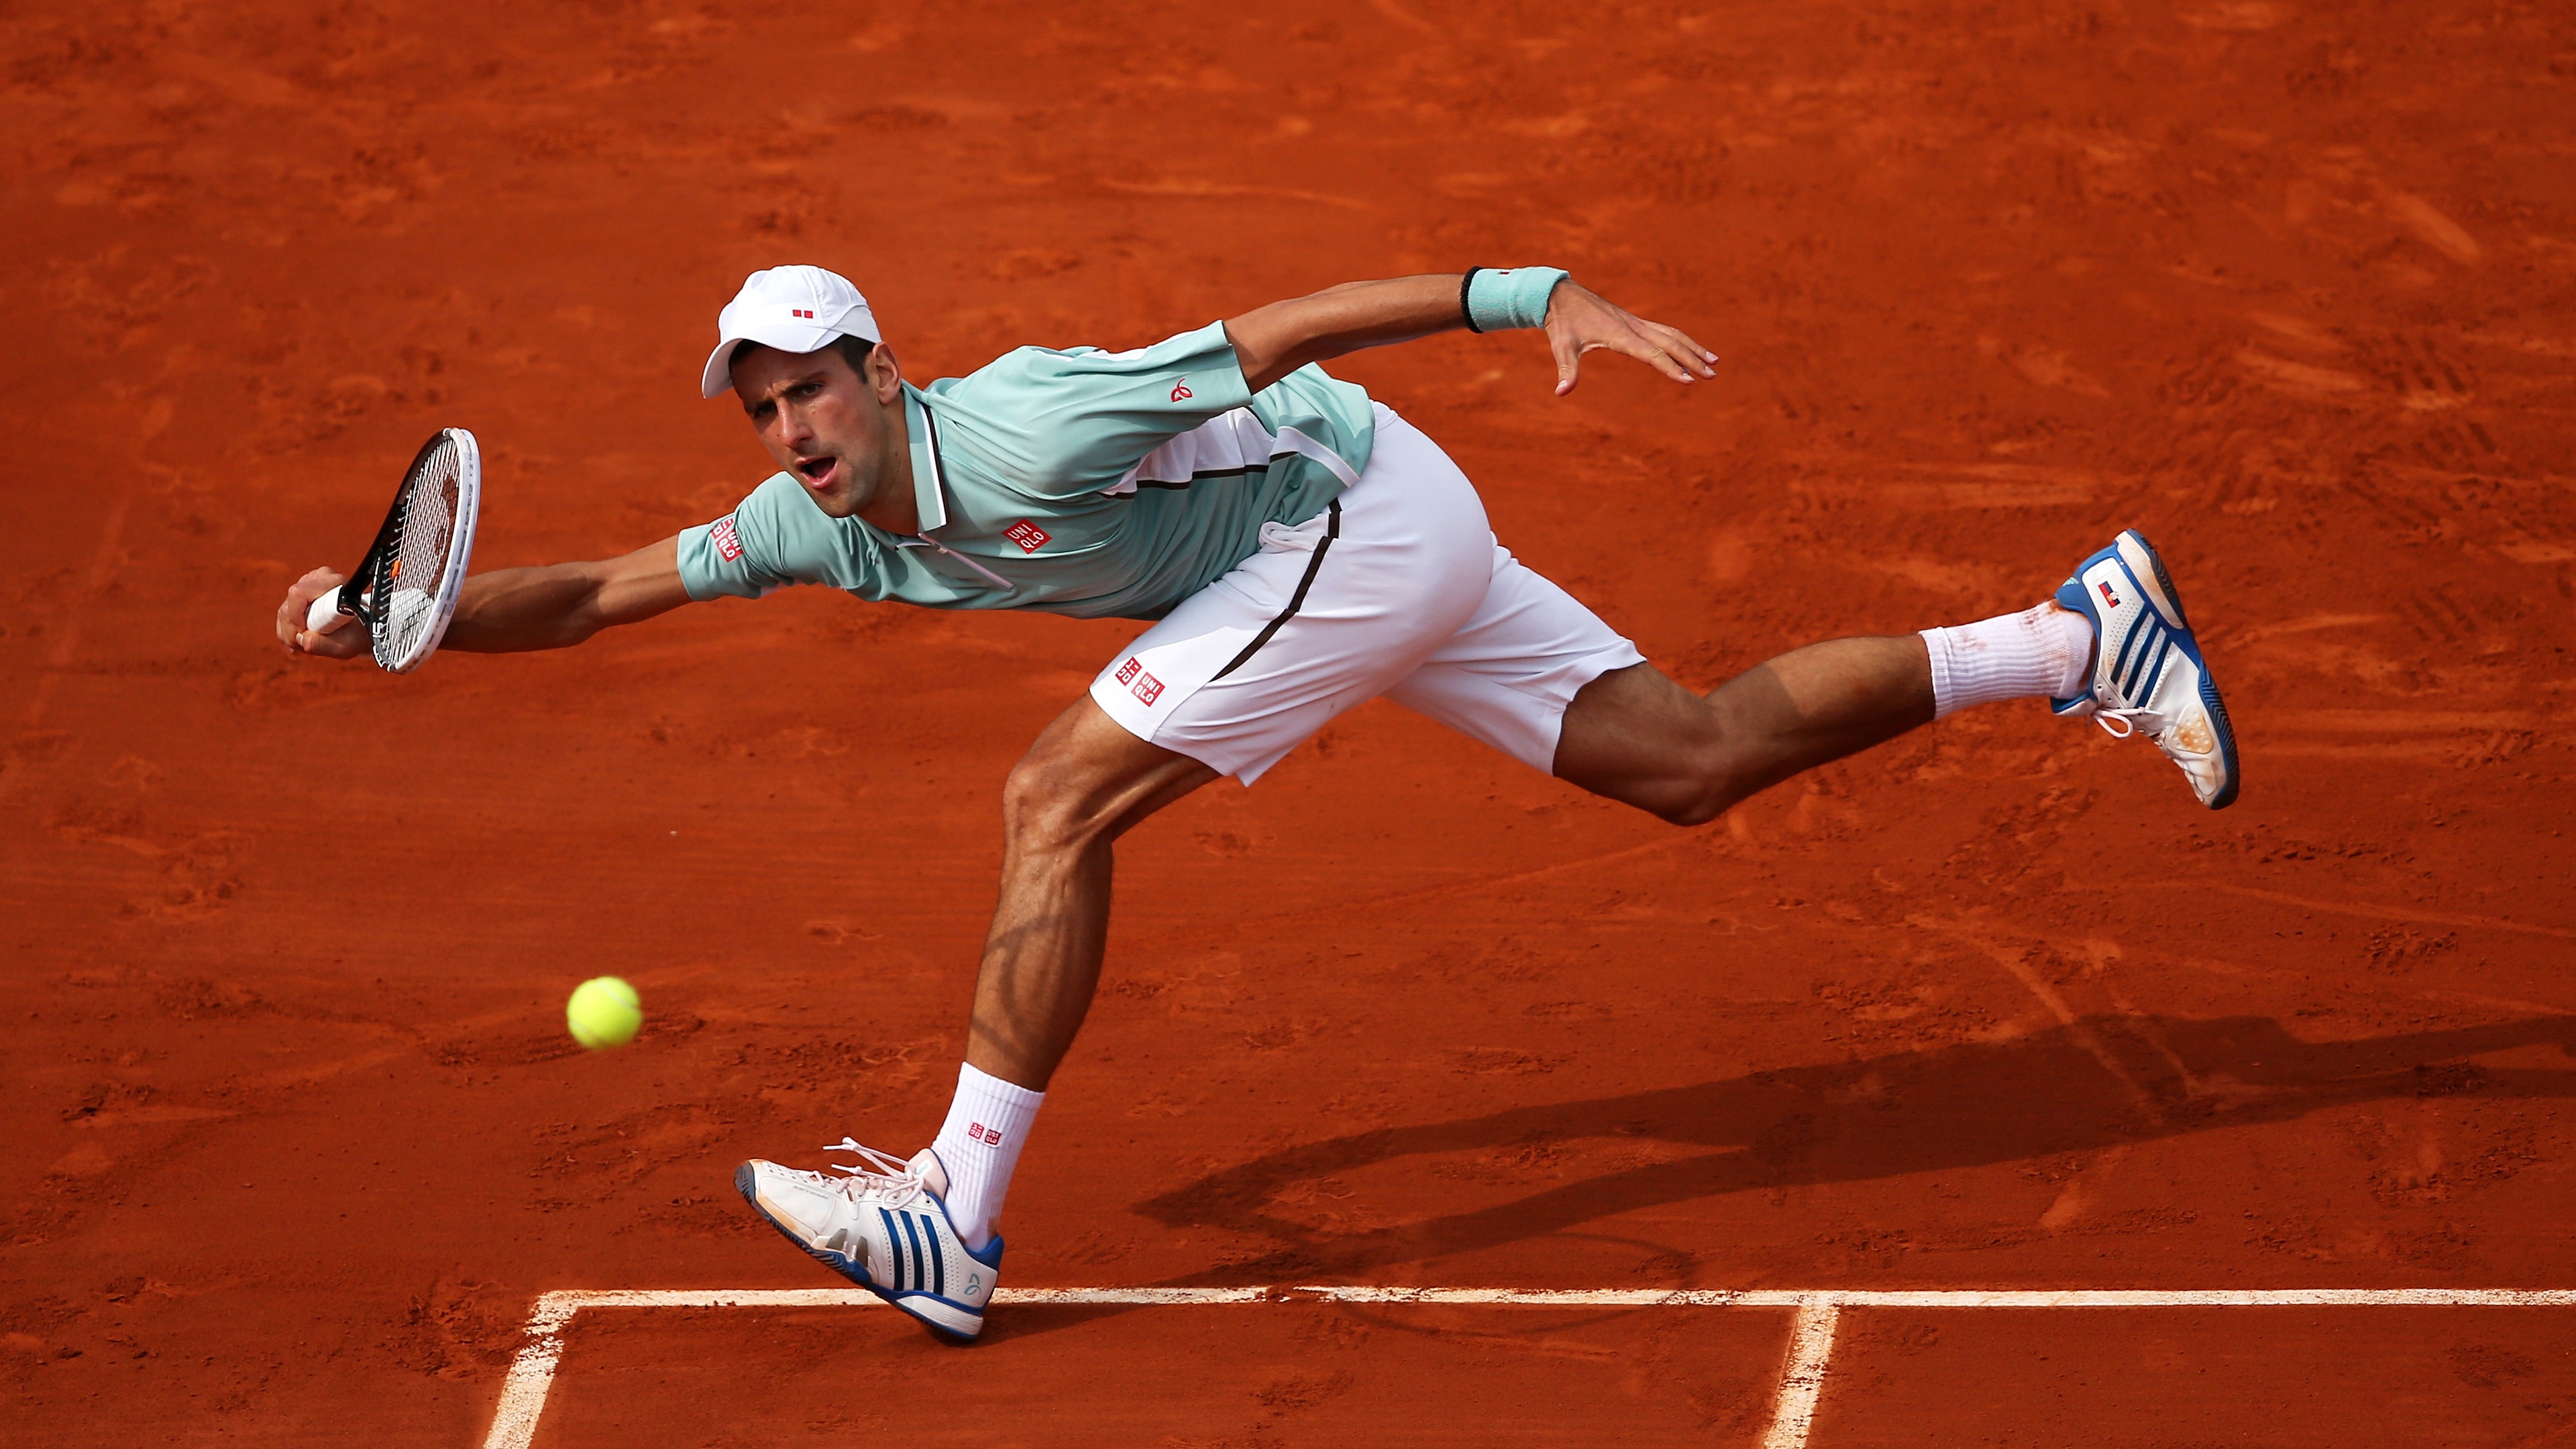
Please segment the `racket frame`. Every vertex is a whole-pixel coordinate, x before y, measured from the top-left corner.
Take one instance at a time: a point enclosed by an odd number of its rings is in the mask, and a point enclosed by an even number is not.
[[[469,430],[445,427],[426,441],[411,462],[379,532],[348,579],[336,589],[338,613],[356,618],[369,629],[371,651],[381,667],[391,672],[409,672],[437,651],[452,617],[471,556],[474,531],[479,512],[480,476],[479,446]],[[434,617],[428,632],[409,659],[388,659],[385,652],[400,548],[417,480],[434,453],[452,439],[457,451],[457,498],[438,595],[432,601]]]

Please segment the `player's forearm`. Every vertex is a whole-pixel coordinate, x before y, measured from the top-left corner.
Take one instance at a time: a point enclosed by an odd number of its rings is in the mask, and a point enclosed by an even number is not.
[[[676,568],[676,541],[668,540],[615,560],[505,569],[473,575],[467,580],[442,647],[481,652],[512,652],[565,647],[582,642],[604,628],[652,617],[689,601]]]
[[[1450,273],[1347,283],[1304,297],[1274,303],[1226,321],[1225,325],[1250,388],[1258,392],[1298,368],[1372,347],[1401,342],[1463,327],[1460,274]]]
[[[477,652],[508,652],[559,648],[582,642],[607,624],[596,606],[601,583],[598,563],[571,563],[546,566],[509,568],[468,576],[442,647]]]

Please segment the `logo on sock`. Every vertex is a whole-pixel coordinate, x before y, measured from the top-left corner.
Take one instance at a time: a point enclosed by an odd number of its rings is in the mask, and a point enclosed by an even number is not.
[[[997,1129],[989,1129],[979,1122],[971,1122],[967,1135],[973,1140],[981,1142],[990,1147],[997,1148],[1002,1144],[1002,1133]]]

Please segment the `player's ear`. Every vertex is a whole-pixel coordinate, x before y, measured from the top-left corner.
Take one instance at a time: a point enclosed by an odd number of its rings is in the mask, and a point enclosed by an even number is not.
[[[865,379],[881,403],[890,405],[900,397],[902,380],[899,361],[889,345],[880,342],[867,354]]]

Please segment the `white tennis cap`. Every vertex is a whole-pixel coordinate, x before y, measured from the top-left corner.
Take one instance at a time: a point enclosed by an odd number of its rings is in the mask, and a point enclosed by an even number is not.
[[[702,397],[713,399],[730,390],[730,357],[737,343],[750,340],[788,353],[813,353],[844,334],[874,343],[883,339],[868,303],[851,282],[831,271],[811,265],[791,265],[753,272],[719,316],[720,341],[708,359],[702,378]]]

